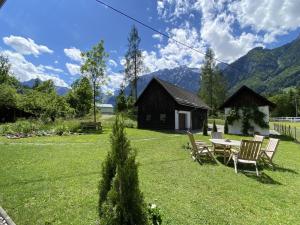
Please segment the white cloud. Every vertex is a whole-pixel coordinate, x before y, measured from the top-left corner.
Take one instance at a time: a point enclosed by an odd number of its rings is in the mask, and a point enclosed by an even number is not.
[[[230,62],[245,54],[251,49],[258,46],[263,46],[276,41],[277,37],[283,35],[300,27],[300,0],[245,0],[241,1],[229,0],[220,0],[216,1],[208,0],[159,0],[157,3],[157,10],[160,17],[167,21],[179,21],[178,17],[194,15],[201,18],[200,27],[196,31],[198,38],[181,39],[185,43],[189,42],[189,45],[193,47],[196,42],[190,42],[188,40],[196,40],[203,43],[198,48],[202,46],[210,46],[215,51],[216,57],[223,61]],[[148,52],[144,53],[149,62],[153,68],[159,68],[164,62],[166,67],[172,65],[176,64],[177,60],[170,61],[170,59],[179,59],[180,53],[169,41],[166,47],[160,48],[158,53]],[[181,34],[190,32],[193,28],[180,25],[181,29],[174,38],[180,38]],[[166,31],[174,31],[174,28]],[[201,57],[200,54],[196,54]],[[168,52],[168,54],[163,53]]]
[[[24,56],[21,54],[16,52],[8,51],[10,50],[6,50],[1,52],[3,54],[7,56],[8,57],[11,64],[11,69],[15,77],[22,82],[25,81],[38,78],[43,81],[48,80],[53,80],[54,84],[58,86],[68,87],[64,80],[61,79],[57,74],[53,73],[48,73],[47,69],[48,70],[57,70],[54,72],[58,72],[59,69],[51,67],[52,66],[44,66],[42,65],[36,66],[30,62],[26,60]]]
[[[32,39],[28,38],[21,37],[19,36],[15,36],[11,35],[11,36],[3,38],[3,42],[7,45],[13,48],[16,52],[21,54],[24,55],[33,55],[36,57],[41,54],[44,53],[53,53],[53,50],[49,49],[47,46],[41,45],[36,44]]]
[[[65,47],[64,52],[68,58],[69,57],[71,60],[81,63],[83,62],[83,58],[82,58],[80,49],[74,48],[76,47],[72,47],[70,48],[66,48]]]
[[[47,71],[52,71],[56,73],[63,73],[64,71],[62,69],[56,68],[52,66],[47,66],[41,65],[38,67],[44,71],[49,70]]]
[[[202,62],[203,56],[195,51],[181,45],[169,38],[167,45],[163,47],[159,45],[158,48],[158,52],[152,51],[151,52],[143,51],[144,61],[146,68],[151,72],[161,69],[168,68],[173,68],[182,65],[186,65],[190,67],[199,68]],[[184,43],[200,51],[205,51],[203,43],[200,38],[199,33],[187,23],[184,27],[179,28],[175,28],[168,31],[168,33],[172,38],[176,40]]]
[[[230,6],[230,11],[235,14],[237,19],[242,27],[251,27],[257,32],[263,31],[266,32],[264,42],[268,43],[276,41],[276,36],[282,35],[294,30],[300,27],[300,0],[280,0],[282,1],[274,0],[244,0],[242,1],[233,2]]]
[[[81,69],[81,66],[77,64],[67,63],[65,65],[69,72],[72,76],[79,75],[81,74],[80,67]]]
[[[159,41],[162,41],[163,40],[163,36],[160,34],[153,34],[152,37],[153,38]]]
[[[116,73],[112,72],[108,74],[108,80],[107,84],[103,85],[102,87],[102,91],[105,93],[112,93],[116,90],[119,89],[121,84],[124,80],[124,75],[120,73]]]
[[[117,62],[112,59],[111,58],[108,62],[110,66],[115,67],[117,67],[118,66]]]
[[[120,65],[125,66],[126,62],[125,58],[123,56],[120,60]]]

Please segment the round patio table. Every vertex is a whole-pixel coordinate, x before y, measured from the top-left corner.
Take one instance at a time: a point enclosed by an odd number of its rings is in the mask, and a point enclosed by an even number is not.
[[[229,164],[228,163],[231,158],[232,158],[232,154],[233,154],[231,150],[231,152],[228,160],[227,163],[226,162],[225,154],[226,152],[226,148],[227,150],[229,145],[230,149],[232,148],[230,147],[239,147],[241,145],[241,141],[236,140],[224,139],[209,139],[209,141],[211,141],[213,145],[223,145],[224,147],[224,163]]]

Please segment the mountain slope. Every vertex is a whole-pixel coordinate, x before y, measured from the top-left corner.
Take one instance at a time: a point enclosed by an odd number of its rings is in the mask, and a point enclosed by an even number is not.
[[[231,64],[223,70],[224,75],[228,81],[231,91],[235,90],[241,86],[246,85],[258,92],[267,94],[277,92],[280,90],[288,87],[300,85],[300,39],[298,38],[292,42],[277,48],[273,49],[254,48],[245,55]]]
[[[55,87],[57,94],[62,96],[67,94],[70,90],[70,88],[58,86],[55,86]],[[36,79],[32,79],[27,81],[21,82],[21,85],[31,88],[32,88],[38,78]]]

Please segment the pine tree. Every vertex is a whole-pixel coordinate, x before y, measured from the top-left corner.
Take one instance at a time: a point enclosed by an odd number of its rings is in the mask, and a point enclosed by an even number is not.
[[[217,132],[217,130],[218,132],[217,127],[214,119],[213,124],[213,129],[212,130],[213,132]]]
[[[143,60],[142,53],[139,47],[141,40],[139,36],[137,28],[133,26],[130,33],[128,40],[128,50],[125,56],[126,61],[125,68],[125,74],[126,80],[130,82],[131,88],[131,95],[135,102],[137,99],[138,92],[137,87],[138,77],[142,71],[143,69]]]
[[[224,77],[221,72],[216,66],[214,58],[214,53],[212,49],[208,48],[205,56],[204,63],[201,69],[200,85],[199,96],[210,106],[211,110],[211,114],[215,114],[218,108],[224,101],[226,97],[227,88],[227,83]]]
[[[102,176],[99,187],[100,192],[99,201],[99,207],[100,225],[143,225],[148,224],[148,220],[146,212],[146,206],[144,202],[143,196],[139,188],[138,173],[138,167],[135,160],[136,154],[130,146],[130,143],[125,134],[124,130],[123,119],[117,116],[113,127],[111,138],[111,151],[108,155],[103,165]]]
[[[224,134],[228,134],[228,123],[227,119],[225,119],[224,130]]]

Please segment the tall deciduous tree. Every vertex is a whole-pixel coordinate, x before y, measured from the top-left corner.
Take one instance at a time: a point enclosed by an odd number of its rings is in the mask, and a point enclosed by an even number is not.
[[[99,199],[99,207],[100,225],[143,225],[148,224],[148,220],[146,210],[146,206],[144,202],[143,196],[139,188],[138,173],[138,167],[135,161],[136,156],[135,152],[131,148],[130,143],[125,134],[123,119],[117,116],[113,127],[111,138],[111,150],[108,154],[102,168],[102,178],[99,187],[100,194]]]
[[[15,77],[11,76],[11,72],[10,70],[11,66],[9,62],[9,59],[5,56],[1,54],[0,55],[0,84],[4,84],[3,83],[7,84],[11,86],[17,87],[19,86],[19,82],[18,81]]]
[[[120,91],[119,94],[116,99],[116,111],[119,112],[126,112],[127,110],[127,99],[125,93],[125,87],[123,83],[122,83],[120,87]]]
[[[82,53],[82,55],[85,61],[83,65],[81,67],[81,72],[89,79],[92,84],[93,88],[93,100],[94,118],[94,122],[96,122],[96,98],[98,94],[97,94],[100,87],[106,80],[105,70],[106,68],[106,61],[108,57],[108,55],[105,51],[104,46],[104,42],[102,39],[98,44],[94,46],[91,50],[84,53]]]
[[[216,66],[216,64],[214,58],[214,53],[212,49],[208,48],[206,52],[204,63],[201,69],[201,84],[199,92],[200,97],[206,102],[207,102],[212,110],[212,114],[214,114],[219,106],[223,103],[226,97],[227,87],[227,83],[224,77],[221,72]]]
[[[77,117],[82,117],[88,114],[90,111],[92,107],[93,103],[93,88],[90,83],[87,77],[83,77],[81,78],[76,80],[72,85],[72,89],[68,94],[66,97],[68,102],[73,109],[75,109],[75,113]]]
[[[128,42],[128,50],[125,56],[126,61],[125,68],[125,75],[126,79],[130,82],[131,88],[131,95],[135,101],[137,98],[138,92],[137,88],[138,78],[140,74],[143,70],[143,60],[142,53],[139,46],[141,41],[140,37],[139,36],[137,28],[133,26],[129,35]]]

